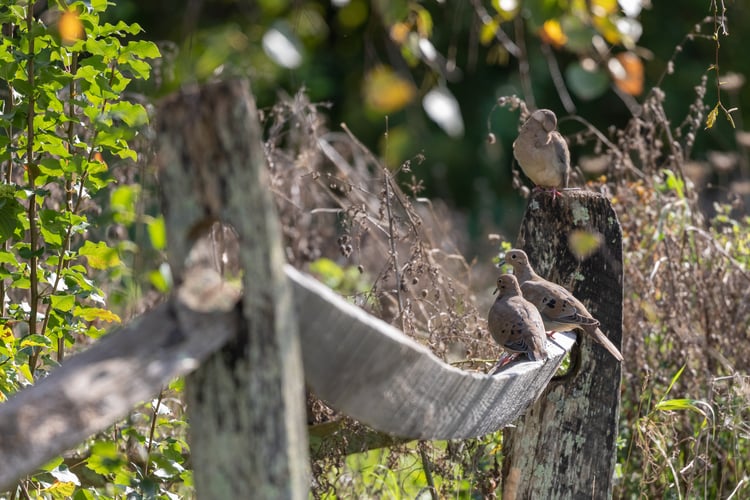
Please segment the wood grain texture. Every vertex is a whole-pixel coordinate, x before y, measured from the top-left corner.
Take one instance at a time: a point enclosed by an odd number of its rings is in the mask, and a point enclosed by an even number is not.
[[[85,351],[69,358],[64,364],[34,386],[21,391],[0,405],[0,492],[8,489],[18,480],[69,448],[76,446],[95,433],[103,430],[125,416],[137,404],[150,399],[172,379],[192,371],[210,354],[223,345],[236,329],[240,316],[235,313],[198,314],[182,309],[179,315],[193,326],[189,329],[181,328],[177,318],[179,305],[165,303],[104,338]]]
[[[287,266],[287,273],[294,285],[298,318],[306,318],[301,333],[306,379],[317,395],[337,409],[378,430],[399,436],[424,439],[456,439],[480,436],[497,430],[515,421],[535,400],[553,376],[566,352],[572,345],[574,336],[559,335],[548,346],[550,358],[546,363],[518,362],[495,376],[461,370],[445,364],[430,351],[391,326],[347,302],[325,286]]]
[[[575,368],[569,376],[551,382],[539,399],[513,429],[507,429],[504,436],[503,499],[551,498],[558,499],[611,498],[616,452],[620,396],[621,365],[603,348],[593,342],[589,336],[580,334],[580,347]],[[604,196],[584,191],[568,191],[554,201],[546,192],[532,196],[524,216],[517,247],[525,250],[533,267],[543,277],[573,289],[575,294],[601,323],[601,329],[619,349],[622,336],[622,241],[619,223],[611,204]],[[569,236],[574,229],[600,235],[602,244],[594,254],[580,262],[569,249]]]
[[[163,102],[158,109],[158,155],[172,266],[182,291],[193,290],[200,297],[200,287],[190,283],[195,267],[202,268],[201,260],[190,259],[190,243],[217,220],[232,227],[239,242],[239,267],[242,271],[242,322],[235,337],[218,352],[207,359],[186,381],[192,456],[197,497],[202,498],[307,498],[309,481],[302,364],[291,289],[284,275],[280,228],[269,190],[261,131],[253,98],[246,80],[232,80],[186,90]]]

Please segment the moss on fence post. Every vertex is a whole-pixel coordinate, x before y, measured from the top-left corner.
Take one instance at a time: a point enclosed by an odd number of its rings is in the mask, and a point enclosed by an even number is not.
[[[513,429],[504,432],[503,499],[547,498],[551,499],[608,498],[612,497],[620,398],[621,366],[607,351],[580,332],[578,354],[568,375],[552,381],[539,399]],[[611,204],[604,196],[584,191],[569,191],[553,200],[548,193],[532,195],[524,217],[517,246],[525,250],[539,275],[572,289],[601,323],[601,328],[618,348],[622,338],[622,239],[619,223]]]

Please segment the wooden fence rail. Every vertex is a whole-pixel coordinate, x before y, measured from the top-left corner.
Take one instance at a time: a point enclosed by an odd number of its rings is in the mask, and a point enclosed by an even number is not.
[[[574,498],[552,484],[560,476],[570,485],[580,475],[575,491],[611,492],[619,392],[619,370],[601,349],[582,342],[577,372],[548,386],[564,355],[575,344],[574,334],[557,334],[548,363],[519,363],[494,376],[462,371],[443,363],[424,347],[336,295],[315,280],[282,263],[278,228],[266,182],[261,140],[253,100],[245,81],[231,81],[186,91],[166,101],[159,109],[160,178],[169,240],[169,257],[177,289],[169,300],[68,360],[48,377],[0,405],[0,492],[60,453],[119,420],[136,404],[152,397],[174,377],[186,374],[192,463],[198,498],[306,498],[308,483],[307,434],[304,427],[303,378],[327,403],[377,430],[404,438],[453,439],[479,436],[518,422],[519,430],[508,437],[505,485],[508,498]],[[585,277],[578,291],[619,342],[621,305],[621,253],[617,220],[605,198],[580,191],[551,202],[543,195],[532,198],[520,240],[541,272],[564,281],[577,271]],[[234,228],[243,275],[241,288],[232,275],[218,272],[214,263],[195,250],[218,220]],[[565,236],[575,227],[603,235],[604,243],[595,256],[581,263],[568,252]],[[548,495],[517,483],[534,482],[542,463]],[[599,461],[581,457],[587,442],[596,444]],[[553,454],[544,451],[552,438],[560,441]],[[611,293],[597,293],[601,286],[612,287]],[[523,421],[518,419],[539,398]]]

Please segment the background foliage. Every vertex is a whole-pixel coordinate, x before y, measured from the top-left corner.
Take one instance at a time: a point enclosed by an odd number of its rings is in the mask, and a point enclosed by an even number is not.
[[[492,256],[514,239],[526,189],[508,151],[517,131],[520,103],[555,109],[576,163],[575,183],[609,194],[622,221],[625,253],[624,376],[617,497],[738,498],[748,491],[750,379],[743,365],[750,356],[748,293],[748,136],[744,129],[745,86],[744,27],[750,13],[742,4],[702,0],[680,2],[572,1],[482,2],[220,0],[200,1],[37,2],[32,9],[22,0],[0,7],[3,35],[0,56],[0,161],[3,181],[0,196],[0,283],[4,292],[0,346],[0,399],[42,377],[70,352],[81,349],[115,323],[145,309],[169,289],[169,273],[163,265],[164,238],[150,158],[149,102],[184,85],[234,75],[250,75],[262,111],[268,156],[289,259],[462,367],[483,369],[498,355],[483,322],[491,297]],[[122,422],[21,482],[12,497],[98,498],[131,497],[177,498],[190,495],[189,449],[179,380]],[[347,456],[336,450],[314,462],[313,493],[322,497],[413,497],[431,492],[462,498],[492,497],[499,486],[502,446],[500,434],[466,442],[404,444]],[[310,396],[311,423],[329,422],[338,415]],[[348,431],[367,433],[354,422],[343,421]]]

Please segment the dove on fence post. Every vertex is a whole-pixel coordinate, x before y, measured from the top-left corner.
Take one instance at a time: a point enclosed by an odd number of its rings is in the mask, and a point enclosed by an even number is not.
[[[543,321],[538,309],[523,297],[516,277],[510,274],[504,274],[498,278],[496,291],[497,297],[488,314],[488,326],[493,339],[509,353],[515,355],[526,354],[531,361],[547,360],[548,356],[545,345],[546,337]],[[499,366],[506,364],[501,359]]]
[[[556,187],[568,188],[570,165],[570,154],[567,144],[561,134],[556,130],[557,124],[556,115],[549,109],[540,109],[533,112],[521,128],[518,136],[513,145],[513,153],[525,175],[539,188],[550,190],[557,194]]]

